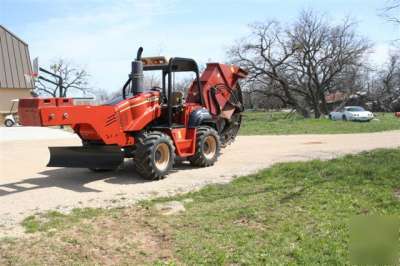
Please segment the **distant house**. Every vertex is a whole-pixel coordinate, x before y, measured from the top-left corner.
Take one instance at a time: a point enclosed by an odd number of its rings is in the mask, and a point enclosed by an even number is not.
[[[20,98],[31,97],[31,92],[34,85],[30,75],[32,72],[32,67],[27,44],[3,26],[0,24],[0,118],[10,111],[11,105],[11,100]],[[17,111],[15,107],[13,111]]]
[[[339,91],[335,91],[337,92],[331,93],[325,96],[325,99],[326,103],[330,104],[339,103],[343,102],[347,97],[345,93]]]
[[[369,110],[374,110],[373,104],[368,97],[368,93],[365,91],[358,91],[351,93],[345,93],[338,91],[337,92],[331,93],[325,96],[325,99],[329,110],[335,110],[339,108],[346,106],[344,105],[355,106],[361,106],[368,109]]]
[[[325,97],[325,100],[327,104],[329,110],[334,110],[343,104],[344,104],[345,100],[346,102],[349,96],[348,95],[348,94],[338,91],[335,91],[337,92],[327,94]]]

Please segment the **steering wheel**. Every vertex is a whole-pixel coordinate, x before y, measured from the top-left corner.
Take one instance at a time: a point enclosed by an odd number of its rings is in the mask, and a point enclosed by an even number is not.
[[[158,86],[154,86],[150,89],[153,91],[157,91],[161,93],[162,92],[162,88]]]
[[[165,103],[167,102],[167,98],[166,97],[163,93],[163,91],[161,87],[157,86],[153,86],[151,89],[151,91],[155,91],[159,92],[162,100],[162,101],[160,102]]]

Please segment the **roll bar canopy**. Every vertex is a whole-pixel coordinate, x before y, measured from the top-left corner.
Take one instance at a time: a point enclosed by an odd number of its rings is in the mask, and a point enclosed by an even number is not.
[[[149,70],[160,70],[167,71],[172,70],[172,72],[184,72],[191,71],[195,72],[198,71],[198,67],[196,61],[192,59],[188,58],[173,57],[173,58],[168,59],[165,57],[157,56],[159,57],[146,57],[142,58],[143,66],[144,71]]]
[[[194,81],[197,85],[199,94],[200,96],[201,104],[205,103],[201,91],[201,86],[199,74],[199,69],[197,64],[195,60],[188,58],[175,57],[168,59],[162,56],[158,56],[156,57],[147,57],[139,58],[143,64],[143,71],[161,70],[163,74],[163,92],[168,98],[168,125],[172,125],[172,104],[171,100],[172,88],[172,77],[171,73],[178,72],[194,72],[196,76],[196,80]],[[132,79],[130,77],[123,87],[123,98],[126,99],[125,90]],[[168,83],[167,92],[164,90],[166,89],[165,78],[168,74]]]

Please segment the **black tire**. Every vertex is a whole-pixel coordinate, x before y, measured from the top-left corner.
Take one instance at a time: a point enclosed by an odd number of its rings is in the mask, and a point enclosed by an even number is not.
[[[346,115],[343,115],[342,118],[343,121],[348,121]]]
[[[204,167],[210,166],[214,164],[217,160],[220,153],[221,145],[220,138],[216,130],[210,127],[206,126],[202,126],[197,128],[196,141],[196,147],[195,154],[188,158],[190,162],[193,166]],[[210,147],[214,145],[214,147]]]
[[[11,119],[7,119],[4,121],[4,125],[7,127],[11,127],[15,124]]]
[[[174,163],[175,157],[175,148],[171,138],[167,135],[161,132],[152,132],[144,134],[143,136],[137,138],[138,141],[135,147],[133,159],[136,170],[141,176],[149,180],[158,180],[164,178],[171,170]]]

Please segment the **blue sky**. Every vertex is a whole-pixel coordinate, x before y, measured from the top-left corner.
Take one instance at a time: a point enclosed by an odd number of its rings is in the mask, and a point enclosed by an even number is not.
[[[193,57],[201,63],[209,61],[225,61],[225,50],[236,40],[248,34],[247,24],[257,21],[265,21],[273,19],[287,23],[293,21],[302,9],[312,9],[322,14],[334,22],[339,21],[349,15],[358,23],[359,32],[375,43],[375,53],[371,56],[374,62],[381,63],[386,59],[391,40],[400,38],[400,29],[378,16],[386,0],[261,0],[233,0],[209,1],[173,0],[169,1],[153,0],[142,1],[136,0],[107,1],[45,0],[0,0],[0,23],[15,33],[29,44],[32,59],[38,55],[42,65],[47,65],[56,58],[64,58],[87,69],[91,75],[90,82],[93,87],[114,91],[118,90],[127,77],[131,61],[135,56],[137,48],[142,45],[145,49],[144,56],[161,54],[170,56]]]

